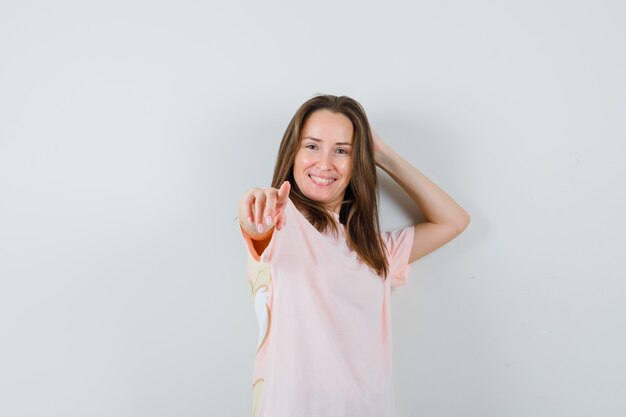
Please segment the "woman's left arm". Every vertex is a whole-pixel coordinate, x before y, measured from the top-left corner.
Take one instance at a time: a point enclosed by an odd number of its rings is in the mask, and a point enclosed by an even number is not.
[[[453,239],[464,231],[470,223],[470,215],[439,187],[381,140],[375,131],[371,129],[374,143],[376,164],[398,183],[417,205],[427,219],[424,223],[414,225],[414,240],[409,261],[410,263],[437,249]]]

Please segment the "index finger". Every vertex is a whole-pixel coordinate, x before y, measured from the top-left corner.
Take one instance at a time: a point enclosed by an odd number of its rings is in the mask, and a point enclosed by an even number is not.
[[[284,204],[286,201],[290,191],[290,183],[289,181],[285,181],[281,186],[278,191],[277,198],[277,203],[280,204]]]

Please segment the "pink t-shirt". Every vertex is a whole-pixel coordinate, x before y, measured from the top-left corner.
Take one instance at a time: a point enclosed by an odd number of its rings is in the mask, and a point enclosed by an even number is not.
[[[287,224],[280,230],[275,230],[269,244],[261,254],[257,254],[247,233],[240,227],[248,250],[247,270],[259,326],[259,335],[253,377],[253,417],[393,417],[395,413],[392,378],[391,319],[391,287],[405,284],[414,234],[413,226],[381,234],[389,252],[389,276],[385,281],[358,259],[355,253],[350,251],[345,240],[345,228],[334,213],[341,232],[338,239],[332,233],[320,234],[290,200],[283,208]]]

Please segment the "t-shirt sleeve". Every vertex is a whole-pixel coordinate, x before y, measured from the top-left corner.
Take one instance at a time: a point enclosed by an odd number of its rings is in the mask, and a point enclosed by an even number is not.
[[[258,253],[253,244],[253,242],[250,236],[246,231],[240,223],[239,227],[241,231],[244,242],[247,248],[248,252],[253,259],[258,262],[262,262],[266,263],[270,261],[277,237],[281,233],[275,229],[273,232],[270,241],[262,252],[263,253]]]
[[[390,284],[393,287],[406,285],[406,281],[410,266],[409,262],[410,254],[412,249],[414,237],[414,226],[409,226],[405,228],[387,232],[383,232],[381,236],[388,250],[389,274],[387,279],[391,279]]]

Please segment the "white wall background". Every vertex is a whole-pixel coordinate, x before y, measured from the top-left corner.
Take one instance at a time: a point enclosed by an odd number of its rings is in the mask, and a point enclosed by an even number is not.
[[[280,139],[296,107],[317,92],[348,95],[360,101],[382,137],[472,214],[471,227],[454,241],[413,264],[408,286],[394,292],[394,359],[398,417],[483,417],[626,416],[626,293],[624,159],[626,132],[626,5],[620,1],[556,1],[300,2],[120,1],[92,2],[3,1],[0,5],[0,416],[249,416],[252,372],[257,333],[252,299],[245,273],[245,251],[235,219],[238,199],[248,187],[269,185]],[[387,230],[421,219],[406,197],[381,171],[382,221]]]

